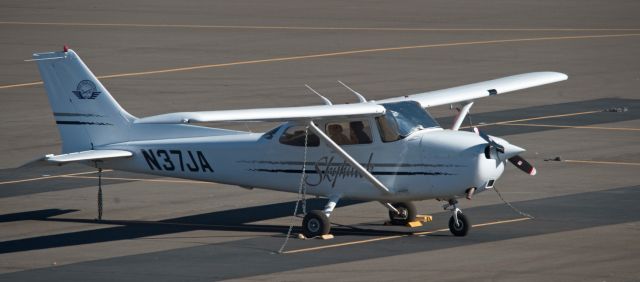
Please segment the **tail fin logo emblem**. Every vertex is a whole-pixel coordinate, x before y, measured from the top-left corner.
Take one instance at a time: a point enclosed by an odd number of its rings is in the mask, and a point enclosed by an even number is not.
[[[76,95],[78,99],[96,99],[97,97],[101,92],[95,91],[97,90],[96,86],[92,81],[88,80],[83,80],[78,83],[76,91],[72,91],[72,93]]]

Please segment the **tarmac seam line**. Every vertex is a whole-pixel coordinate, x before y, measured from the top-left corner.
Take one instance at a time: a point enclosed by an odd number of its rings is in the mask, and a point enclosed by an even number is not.
[[[614,34],[596,35],[574,36],[544,37],[525,38],[513,39],[506,39],[445,43],[381,48],[355,50],[316,54],[284,57],[234,62],[193,66],[147,71],[126,73],[98,76],[96,78],[103,79],[137,76],[167,73],[232,66],[264,63],[288,61],[317,58],[340,56],[368,53],[430,48],[493,44],[519,42],[561,40],[624,37],[640,36],[640,32],[631,34]],[[7,85],[0,86],[0,89],[4,89],[22,87],[28,86],[41,85],[41,81],[37,82],[33,82]]]
[[[82,172],[69,174],[59,175],[42,176],[42,177],[31,178],[25,179],[0,182],[0,185],[11,184],[26,182],[56,178],[67,177],[71,177],[80,175],[97,173],[97,171],[90,171],[86,172]],[[112,171],[114,170],[108,169],[104,170],[103,169],[103,173]]]
[[[541,127],[558,128],[579,129],[607,130],[628,131],[640,131],[640,128],[631,128],[609,127],[587,126],[578,126],[556,125],[538,124],[516,123],[503,123],[498,125],[514,126],[518,126]]]
[[[246,25],[209,25],[187,24],[153,24],[131,23],[99,23],[77,22],[33,22],[11,21],[0,21],[1,25],[22,25],[79,26],[102,27],[128,27],[175,28],[208,29],[242,29],[275,30],[321,30],[334,31],[338,30],[351,31],[426,31],[428,32],[441,31],[449,32],[454,31],[473,32],[477,31],[481,32],[490,31],[537,31],[535,32],[544,31],[640,31],[640,29],[632,28],[423,28],[411,28],[375,27],[337,27],[289,26],[268,26]]]
[[[562,160],[562,162],[573,163],[579,163],[594,164],[598,164],[617,165],[625,165],[636,166],[640,166],[640,163],[623,162],[605,161],[599,161],[581,160]]]
[[[329,245],[306,248],[298,249],[287,251],[281,252],[284,254],[290,254],[306,252],[322,250],[327,249],[368,243],[401,238],[413,236],[429,235],[430,234],[448,231],[448,228],[441,229],[431,231],[418,232],[411,234],[390,236],[374,238],[370,239],[347,242]],[[472,227],[482,227],[501,224],[511,223],[523,221],[531,219],[524,217],[515,219],[489,222],[480,224],[472,225]]]

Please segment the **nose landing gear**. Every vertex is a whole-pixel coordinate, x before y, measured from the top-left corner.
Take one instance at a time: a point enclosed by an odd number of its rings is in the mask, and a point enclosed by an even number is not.
[[[468,220],[461,210],[456,206],[458,203],[456,199],[451,199],[442,207],[446,210],[451,210],[453,214],[449,221],[449,229],[452,234],[456,236],[466,236],[471,226]]]

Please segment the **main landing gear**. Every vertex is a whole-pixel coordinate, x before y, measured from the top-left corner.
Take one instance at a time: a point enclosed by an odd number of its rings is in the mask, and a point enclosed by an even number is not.
[[[417,214],[415,205],[411,202],[403,202],[399,203],[394,203],[390,205],[397,211],[389,210],[389,220],[390,218],[389,224],[394,225],[405,226],[412,222],[416,220],[416,216]]]
[[[331,228],[330,224],[330,220],[324,212],[320,210],[312,210],[305,215],[303,221],[302,225],[303,235],[307,238],[311,238],[329,234]]]
[[[458,203],[456,199],[451,199],[442,207],[446,210],[451,210],[453,214],[449,221],[449,229],[452,234],[456,236],[466,236],[471,226],[468,220],[461,210],[456,206]]]
[[[302,234],[307,238],[312,238],[321,236],[329,234],[331,227],[329,218],[331,213],[335,208],[340,198],[339,196],[330,196],[328,202],[325,206],[324,210],[313,210],[309,212],[304,216],[302,224]]]
[[[328,202],[323,210],[313,210],[309,212],[304,216],[302,224],[302,234],[307,238],[313,238],[329,234],[331,228],[331,224],[329,218],[331,213],[334,209],[340,197],[335,197],[330,197]],[[384,203],[384,204],[389,210],[389,218],[392,225],[406,226],[411,222],[416,221],[416,206],[411,202],[401,202],[392,204]]]

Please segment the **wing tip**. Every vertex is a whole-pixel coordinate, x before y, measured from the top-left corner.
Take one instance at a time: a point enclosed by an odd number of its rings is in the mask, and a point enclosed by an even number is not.
[[[558,72],[553,72],[558,76],[559,80],[559,81],[563,81],[568,79],[568,75],[567,74]]]

